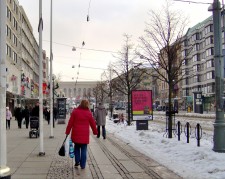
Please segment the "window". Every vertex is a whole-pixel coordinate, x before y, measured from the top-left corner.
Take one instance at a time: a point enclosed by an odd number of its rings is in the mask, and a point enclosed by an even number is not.
[[[7,45],[6,50],[8,51],[6,52],[9,57],[11,57],[11,50],[10,46]]]
[[[200,43],[199,46],[199,50],[203,49],[205,46],[205,42],[204,41]]]
[[[214,49],[212,48],[210,48],[206,50],[206,57],[213,55],[214,55]]]
[[[198,51],[200,48],[199,44],[195,44],[193,48],[193,51]]]
[[[198,76],[194,76],[193,79],[194,84],[195,83],[198,82]]]
[[[17,47],[17,36],[16,38],[15,34],[13,34],[13,42]]]
[[[200,56],[201,55],[197,54],[193,56],[192,61],[193,62],[199,61],[200,60]]]
[[[193,68],[193,72],[197,72],[197,65],[194,65]]]
[[[214,71],[210,71],[212,72],[208,72],[206,75],[206,79],[208,80],[209,79],[214,79]]]
[[[208,25],[205,29],[205,34],[209,34],[208,33],[213,31],[213,29],[212,25]]]
[[[213,44],[213,37],[211,36],[205,39],[205,45]]]
[[[206,68],[208,68],[212,67],[212,61],[210,60],[206,62]]]
[[[7,28],[6,30],[7,38],[8,36],[11,40],[11,30],[9,26],[5,27]]]

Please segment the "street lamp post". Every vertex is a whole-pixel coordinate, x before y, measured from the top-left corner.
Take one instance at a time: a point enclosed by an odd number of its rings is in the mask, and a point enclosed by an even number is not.
[[[42,11],[42,0],[39,0],[39,24],[38,28],[39,34],[39,119],[40,137],[40,149],[39,156],[44,156],[45,154],[44,149],[44,145],[43,128],[43,90],[42,86],[43,80],[43,60],[42,37],[43,26]]]
[[[0,71],[0,90],[1,88],[0,95],[0,113],[1,117],[0,124],[0,178],[3,179],[10,179],[11,177],[10,172],[10,168],[6,166],[7,162],[7,152],[6,133],[6,122],[5,118],[6,114],[6,64],[6,37],[5,31],[6,23],[6,0],[1,0],[0,3],[0,19],[1,17],[0,26],[0,64],[1,62]]]
[[[52,75],[53,75],[52,58],[53,58],[52,49],[52,0],[51,0],[51,4],[50,8],[51,6],[50,13],[50,131],[51,133],[49,138],[54,138],[53,131],[54,124],[53,113],[53,108],[54,102],[53,98],[54,96],[53,92],[54,84],[52,84],[53,79]]]
[[[213,149],[216,153],[217,152],[225,153],[225,142],[224,138],[225,134],[225,125],[223,108],[223,104],[224,100],[223,101],[224,81],[224,64],[223,60],[222,55],[221,26],[221,5],[219,1],[220,0],[214,0],[213,4],[210,6],[208,10],[213,12],[214,40],[214,49],[215,69],[215,84],[216,92],[215,90],[216,108],[216,117],[214,125],[214,144]]]

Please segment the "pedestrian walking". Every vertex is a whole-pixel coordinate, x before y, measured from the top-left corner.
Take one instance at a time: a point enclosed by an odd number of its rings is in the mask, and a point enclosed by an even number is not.
[[[20,105],[18,105],[15,112],[15,117],[17,120],[18,124],[18,128],[20,128],[21,130],[22,126],[22,121],[23,117],[22,110]]]
[[[26,107],[25,105],[25,109],[23,111],[23,116],[25,117],[25,121],[26,129],[28,129],[29,123],[30,112],[27,105]]]
[[[94,115],[97,125],[98,133],[97,138],[101,137],[100,136],[100,129],[102,126],[102,135],[105,140],[106,138],[106,128],[105,130],[106,121],[107,111],[102,103],[100,102],[98,107],[96,109]]]
[[[56,121],[57,120],[58,110],[56,106],[54,106],[53,111],[53,120]]]
[[[9,107],[6,107],[6,130],[7,128],[10,129],[10,122],[12,118],[12,114],[10,110],[9,111]]]
[[[33,113],[30,115],[37,117],[39,117],[39,102],[37,102],[34,108],[33,108],[31,113]]]
[[[90,134],[89,127],[91,127],[93,134],[96,135],[98,134],[95,121],[89,109],[89,101],[87,100],[82,100],[79,106],[72,111],[66,130],[65,134],[68,135],[70,134],[72,128],[72,130],[71,137],[72,141],[75,145],[74,144],[75,162],[75,167],[78,167],[80,164],[81,169],[84,169],[86,165],[87,157],[87,144],[89,144],[89,140]]]
[[[48,123],[49,126],[50,123],[50,111],[49,107],[47,107],[46,114],[46,119]]]

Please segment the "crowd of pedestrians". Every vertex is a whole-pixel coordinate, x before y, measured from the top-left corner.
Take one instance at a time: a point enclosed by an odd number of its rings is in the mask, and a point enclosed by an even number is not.
[[[39,102],[37,102],[33,108],[30,104],[29,108],[27,105],[25,107],[21,107],[21,105],[16,106],[14,110],[14,115],[16,122],[17,120],[18,128],[21,129],[23,124],[24,125],[25,125],[27,130],[29,128],[30,118],[30,117],[34,116],[39,118]],[[6,107],[6,129],[10,129],[10,122],[12,118],[12,111],[10,111],[9,107]],[[45,107],[43,110],[43,114],[49,125],[50,121],[50,111],[49,107]],[[53,120],[57,120],[57,108],[56,105],[53,109]]]

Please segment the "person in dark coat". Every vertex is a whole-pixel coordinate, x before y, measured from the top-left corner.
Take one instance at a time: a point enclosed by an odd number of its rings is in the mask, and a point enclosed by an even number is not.
[[[95,119],[97,123],[98,134],[97,137],[98,139],[100,136],[100,129],[102,126],[102,135],[105,140],[106,138],[106,128],[105,130],[106,121],[107,111],[102,103],[100,102],[98,107],[96,109],[94,115]]]
[[[94,135],[97,135],[97,130],[95,121],[89,109],[89,102],[86,100],[82,100],[78,108],[76,108],[72,111],[66,130],[65,134],[68,136],[69,135],[71,130],[72,130],[71,138],[73,143],[75,143],[74,149],[75,157],[75,167],[79,166],[80,165],[82,170],[83,169],[84,169],[86,165],[87,155],[87,144],[89,144],[90,132],[89,128],[91,127],[92,130]]]
[[[29,122],[30,112],[27,105],[26,107],[25,105],[25,109],[23,111],[23,116],[25,117],[25,121],[26,127],[28,130]]]
[[[16,109],[15,113],[15,117],[17,120],[18,124],[18,128],[20,128],[21,130],[22,126],[22,122],[23,116],[21,106],[19,105]]]
[[[34,116],[39,117],[39,102],[37,102],[35,106],[32,110],[32,111],[31,115]]]
[[[58,110],[56,106],[54,106],[53,111],[53,120],[56,121],[57,120]]]
[[[49,126],[50,123],[50,111],[49,107],[47,107],[46,114],[46,119],[48,123]]]

